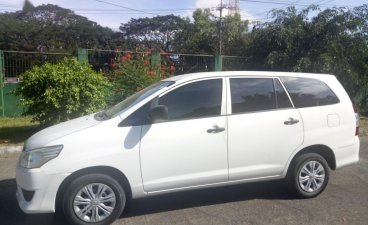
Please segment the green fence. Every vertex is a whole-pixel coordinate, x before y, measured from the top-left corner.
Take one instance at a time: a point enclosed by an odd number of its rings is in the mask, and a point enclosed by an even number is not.
[[[222,64],[221,62],[222,67],[221,71],[241,71],[246,70],[246,58],[234,56],[222,56]]]
[[[215,60],[214,62],[215,57],[212,55],[206,55],[186,54],[164,53],[160,53],[160,57],[162,62],[166,64],[168,66],[174,66],[175,70],[175,75],[179,75],[188,73],[201,72],[215,71]]]
[[[55,63],[59,61],[65,57],[72,56],[68,53],[54,53],[34,52],[12,51],[3,51],[3,65],[5,81],[9,79],[12,81],[21,74],[30,69],[34,66],[38,66],[42,65],[47,62]]]
[[[20,104],[19,97],[12,94],[11,91],[15,89],[19,80],[19,75],[30,69],[35,66],[40,66],[47,62],[55,63],[61,60],[62,58],[72,56],[71,54],[67,53],[53,53],[35,52],[13,51],[0,51],[0,117],[8,116],[10,117],[15,116],[19,116],[23,112],[23,108]]]
[[[3,88],[3,92],[4,98],[3,97],[4,102],[2,102],[2,105],[4,105],[4,111],[2,116],[8,117],[12,117],[21,115],[23,111],[23,107],[20,104],[20,97],[18,96],[13,95],[11,92],[16,88],[18,84],[16,83],[5,83]]]
[[[159,64],[168,66],[172,66],[175,70],[174,75],[197,72],[236,70],[245,70],[244,58],[229,56],[194,54],[147,52],[137,52],[125,51],[107,50],[85,49],[77,49],[77,56],[79,61],[88,61],[96,71],[100,71],[104,73],[111,69],[113,64],[116,59],[117,55],[122,55],[128,52],[132,54],[151,54],[151,63],[156,65]],[[59,61],[63,58],[73,56],[69,53],[53,53],[35,52],[13,51],[0,51],[0,116],[19,116],[24,111],[20,103],[20,98],[10,93],[16,88],[20,75],[34,66],[40,66],[47,62],[55,63]]]
[[[126,51],[106,50],[88,49],[88,61],[93,67],[97,71],[102,71],[102,72],[110,70],[114,62],[118,55],[122,55],[129,52],[131,54],[150,54],[152,64],[164,64],[167,66],[175,66],[175,75],[178,75],[187,73],[200,72],[215,71],[217,67],[216,68],[215,56],[211,55],[188,54],[174,53],[136,52]]]

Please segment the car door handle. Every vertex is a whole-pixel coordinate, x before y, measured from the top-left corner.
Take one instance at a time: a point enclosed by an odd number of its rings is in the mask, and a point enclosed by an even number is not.
[[[299,121],[300,120],[296,119],[290,117],[287,121],[284,121],[284,124],[287,125],[292,125],[298,123]]]
[[[225,129],[226,128],[216,126],[215,125],[213,129],[208,129],[207,132],[208,133],[214,134],[215,133],[223,132]]]

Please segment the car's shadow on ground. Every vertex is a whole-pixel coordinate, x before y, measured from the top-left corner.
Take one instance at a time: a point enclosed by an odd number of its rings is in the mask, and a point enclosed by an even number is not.
[[[293,199],[294,197],[287,192],[283,181],[270,181],[263,182],[244,184],[218,188],[211,188],[207,189],[174,193],[146,198],[134,200],[130,202],[128,207],[120,218],[134,217],[142,215],[162,212],[195,207],[227,203],[231,202],[244,201],[252,199]],[[68,223],[62,217],[51,214],[37,214],[31,215],[23,213],[19,208],[15,195],[16,185],[15,179],[0,180],[0,224],[13,225],[37,225],[41,224],[46,225],[60,225]]]
[[[289,193],[283,180],[279,180],[273,181],[252,183],[236,185],[225,187],[220,187],[174,193],[140,199],[133,200],[120,218],[138,216],[148,214],[181,209],[203,206],[228,203],[231,202],[244,201],[252,199],[282,199],[286,200],[295,199],[295,197]]]

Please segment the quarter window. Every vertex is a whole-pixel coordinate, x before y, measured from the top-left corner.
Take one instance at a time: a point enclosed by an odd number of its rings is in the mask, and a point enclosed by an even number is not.
[[[142,106],[137,110],[130,115],[119,124],[120,127],[137,126],[148,124],[149,124],[149,120],[148,113],[152,105],[152,101],[149,102]]]
[[[268,110],[276,108],[275,95],[273,79],[265,78],[231,78],[230,81],[231,94],[232,108],[232,113],[240,113],[256,111]]]
[[[209,80],[199,81],[182,86],[159,98],[158,105],[165,105],[168,109],[168,120],[175,120],[195,118],[204,117],[219,116],[221,113],[222,89],[222,79],[213,79]]]
[[[330,88],[323,82],[317,79],[305,78],[286,77],[282,77],[281,80],[285,85],[296,108],[298,108],[319,106],[335,104],[340,101]]]

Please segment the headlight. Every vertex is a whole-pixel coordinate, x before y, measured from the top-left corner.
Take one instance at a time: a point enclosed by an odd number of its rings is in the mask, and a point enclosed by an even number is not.
[[[57,157],[63,148],[63,145],[58,145],[54,146],[50,146],[34,149],[23,151],[20,156],[19,162],[20,166],[31,169],[32,168],[36,168],[40,167],[44,164],[52,159]]]

